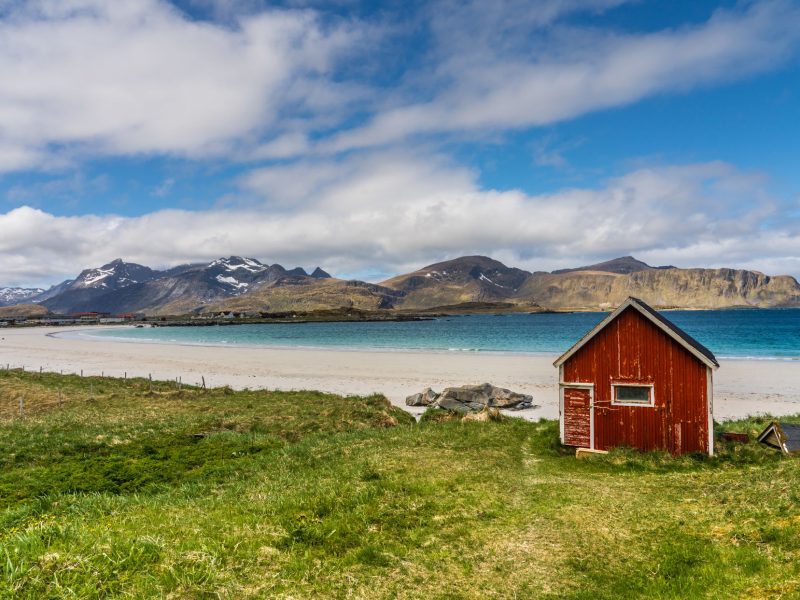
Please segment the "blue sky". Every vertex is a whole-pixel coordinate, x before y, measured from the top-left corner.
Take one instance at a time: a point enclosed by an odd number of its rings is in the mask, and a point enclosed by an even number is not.
[[[41,0],[0,2],[0,172],[0,285],[44,285],[118,257],[158,267],[237,253],[291,266],[322,266],[339,275],[375,279],[449,257],[480,252],[528,269],[551,269],[631,254],[656,264],[748,268],[800,276],[800,3],[795,1],[691,2],[600,0],[361,2],[166,0]]]

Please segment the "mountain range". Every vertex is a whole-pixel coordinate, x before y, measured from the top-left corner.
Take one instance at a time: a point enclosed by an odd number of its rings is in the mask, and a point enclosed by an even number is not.
[[[17,305],[28,301],[32,298],[37,297],[44,293],[44,290],[39,288],[30,288],[7,287],[3,288],[0,288],[0,307],[5,306]]]
[[[202,314],[228,310],[247,312],[278,312],[349,308],[365,310],[464,310],[468,309],[533,311],[540,310],[607,310],[633,295],[657,307],[694,308],[773,307],[800,307],[800,285],[792,276],[769,276],[756,271],[729,269],[682,269],[671,266],[653,267],[628,255],[593,265],[548,272],[528,272],[483,256],[467,256],[441,262],[377,283],[337,279],[318,267],[310,274],[300,267],[288,270],[277,264],[269,265],[252,258],[233,256],[202,264],[188,264],[161,271],[118,259],[98,268],[84,270],[74,279],[65,281],[48,289],[0,288],[0,307],[19,304],[38,305],[53,313],[66,314],[95,311],[114,313],[139,312],[152,315]]]

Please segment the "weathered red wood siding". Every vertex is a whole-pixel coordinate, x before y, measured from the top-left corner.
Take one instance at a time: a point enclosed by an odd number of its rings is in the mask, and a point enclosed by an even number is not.
[[[707,367],[634,308],[630,307],[625,310],[564,363],[563,377],[565,382],[594,383],[594,440],[596,449],[608,449],[615,446],[624,445],[645,450],[664,449],[676,454],[691,452],[708,452],[708,420]],[[653,384],[654,406],[620,406],[611,404],[612,382]]]

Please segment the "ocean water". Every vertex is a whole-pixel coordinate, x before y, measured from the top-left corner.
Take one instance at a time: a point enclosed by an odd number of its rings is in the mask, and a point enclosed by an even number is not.
[[[438,318],[434,320],[397,322],[287,323],[226,326],[141,328],[127,327],[90,331],[79,335],[141,342],[260,347],[297,347],[396,350],[426,350],[450,352],[506,352],[556,355],[566,350],[604,317],[605,313],[465,315]],[[800,309],[762,309],[758,310],[664,311],[664,315],[708,347],[719,358],[800,359]]]

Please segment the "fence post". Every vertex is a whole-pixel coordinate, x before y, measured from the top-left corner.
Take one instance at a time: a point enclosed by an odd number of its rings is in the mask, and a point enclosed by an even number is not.
[[[204,390],[206,390],[206,384],[204,376],[201,376],[202,384],[203,391]]]
[[[20,397],[19,400],[19,412],[20,416],[24,416],[24,397]]]
[[[149,390],[152,394],[153,389],[152,374],[149,374]]]

